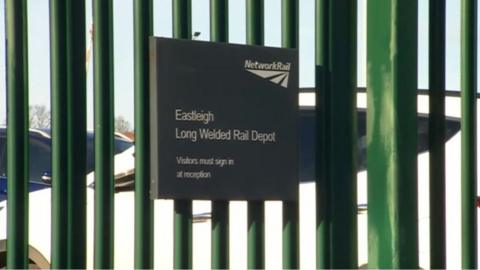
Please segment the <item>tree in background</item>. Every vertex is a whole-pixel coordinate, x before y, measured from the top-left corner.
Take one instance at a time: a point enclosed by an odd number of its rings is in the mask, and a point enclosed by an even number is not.
[[[45,105],[33,105],[29,106],[29,124],[30,128],[36,128],[40,129],[45,128],[50,128],[51,126],[51,116],[50,112]]]
[[[45,129],[49,129],[51,126],[51,116],[50,112],[45,105],[30,105],[29,108],[29,124],[30,128]],[[133,132],[131,125],[123,116],[117,116],[114,121],[114,128],[116,132],[119,132],[124,134],[128,134]],[[2,124],[5,125],[6,121]]]
[[[124,134],[129,133],[133,132],[132,131],[130,123],[122,116],[117,116],[115,119],[114,124],[114,128],[116,132],[119,132]]]

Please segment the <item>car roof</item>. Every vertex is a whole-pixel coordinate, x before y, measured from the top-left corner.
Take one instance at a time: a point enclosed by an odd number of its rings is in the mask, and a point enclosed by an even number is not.
[[[29,131],[32,134],[38,135],[38,136],[51,139],[51,135],[50,131],[46,129],[42,129],[30,128]],[[1,126],[0,129],[0,134],[5,136],[7,131],[7,127],[3,126]]]
[[[46,128],[31,128],[30,127],[29,132],[44,138],[52,139],[51,130],[52,129]],[[124,135],[118,132],[114,132],[114,137],[115,139],[119,139],[130,142],[134,142],[131,139]],[[0,134],[2,135],[6,135],[7,130],[7,126],[0,126]],[[92,139],[94,136],[94,131],[92,130],[88,130],[87,133],[87,138]]]

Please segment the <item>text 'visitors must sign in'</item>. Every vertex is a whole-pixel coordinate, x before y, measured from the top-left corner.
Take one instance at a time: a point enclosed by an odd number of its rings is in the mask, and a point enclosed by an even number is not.
[[[159,38],[151,37],[150,42],[150,60],[151,182],[151,198],[180,199],[244,200],[298,200],[298,141],[297,137],[298,99],[298,50]]]

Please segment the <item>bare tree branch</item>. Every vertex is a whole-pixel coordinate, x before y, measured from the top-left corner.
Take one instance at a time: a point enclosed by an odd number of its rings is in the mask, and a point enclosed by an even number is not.
[[[40,128],[38,129],[46,128],[50,128],[51,126],[51,117],[49,109],[48,111],[45,105],[32,105],[30,106],[29,107],[29,122],[30,128]]]
[[[130,132],[132,131],[130,123],[122,116],[118,116],[115,118],[114,127],[116,132],[125,133]]]

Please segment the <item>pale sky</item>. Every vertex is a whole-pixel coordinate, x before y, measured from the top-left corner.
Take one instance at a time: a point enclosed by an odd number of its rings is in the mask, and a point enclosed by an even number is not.
[[[114,42],[115,114],[124,116],[133,125],[133,0],[115,0],[114,5]],[[29,77],[30,105],[37,104],[50,106],[50,82],[49,67],[50,63],[48,5],[49,0],[28,0],[29,36]],[[314,87],[314,0],[300,0],[300,87]],[[459,74],[460,66],[460,0],[447,0],[447,65],[446,88],[450,90],[458,90],[460,86]],[[418,82],[419,88],[428,88],[428,0],[419,0],[419,76]],[[281,43],[280,0],[265,0],[265,45],[278,47]],[[229,0],[229,39],[231,43],[245,44],[245,1],[239,0]],[[366,64],[366,0],[358,0],[358,86],[366,86],[365,68]],[[154,0],[154,32],[155,36],[172,37],[172,31],[171,0]],[[192,0],[192,31],[201,32],[199,40],[209,40],[209,0]],[[6,105],[5,94],[5,43],[0,41],[0,122],[4,122]],[[88,127],[93,128],[92,96],[93,90],[91,68],[88,77]],[[4,11],[4,1],[0,1],[0,40],[5,40]],[[91,1],[86,1],[87,7],[86,29],[91,25]]]

